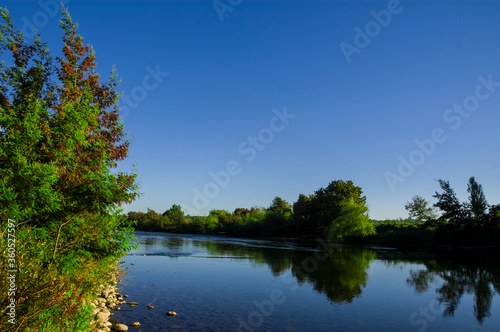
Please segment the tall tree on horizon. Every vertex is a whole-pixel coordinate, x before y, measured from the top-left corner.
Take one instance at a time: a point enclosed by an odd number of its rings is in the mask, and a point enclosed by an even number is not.
[[[482,188],[481,184],[477,183],[474,177],[471,177],[469,180],[467,191],[469,194],[469,202],[471,213],[477,223],[478,222],[485,218],[488,207],[488,204]]]
[[[435,216],[433,209],[428,201],[419,195],[415,195],[410,201],[406,203],[404,207],[409,213],[409,218],[411,219],[415,218],[417,220],[428,220],[434,218]]]

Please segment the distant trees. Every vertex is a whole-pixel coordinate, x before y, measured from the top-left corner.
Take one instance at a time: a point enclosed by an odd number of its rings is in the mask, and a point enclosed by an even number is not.
[[[355,201],[355,200],[351,198],[343,206],[339,216],[331,224],[329,228],[329,237],[335,242],[342,242],[347,237],[353,236],[362,237],[375,234],[376,233],[374,224],[370,220],[368,216],[368,209],[364,202]]]
[[[182,210],[181,206],[179,205],[174,204],[169,210],[165,211],[162,215],[168,217],[168,220],[176,225],[179,225],[183,223],[185,218],[184,213]]]
[[[415,195],[410,201],[406,203],[404,207],[409,213],[409,218],[414,219],[419,221],[423,221],[435,218],[435,213],[434,215],[433,209],[429,202],[419,195]]]
[[[316,199],[314,203],[315,207],[317,227],[317,234],[326,234],[328,229],[333,222],[341,215],[341,211],[345,204],[351,200],[355,203],[362,204],[366,204],[366,197],[362,195],[362,191],[361,187],[355,186],[352,181],[346,181],[338,180],[336,181],[332,181],[326,188],[321,188],[315,192]]]
[[[352,181],[335,180],[329,183],[327,187],[318,189],[312,196],[299,195],[298,201],[294,204],[294,220],[299,233],[309,237],[320,236],[325,236],[328,232],[330,226],[341,214],[342,207],[351,199],[356,203],[366,204],[366,197],[362,195],[362,189],[354,185]]]
[[[482,186],[476,182],[474,177],[469,178],[469,182],[467,190],[469,194],[469,208],[472,215],[476,222],[480,221],[485,217],[488,206],[487,201],[483,192]]]
[[[500,205],[489,206],[480,184],[472,176],[468,183],[469,198],[467,203],[461,203],[447,180],[439,179],[442,192],[437,192],[432,196],[438,199],[433,207],[430,202],[417,194],[404,205],[412,222],[404,222],[400,220],[373,221],[369,219],[366,199],[360,187],[354,185],[352,181],[333,181],[309,195],[300,194],[293,206],[277,195],[267,208],[236,208],[233,213],[223,210],[211,210],[208,216],[187,217],[175,219],[174,215],[182,210],[177,204],[163,214],[159,223],[156,215],[151,215],[151,223],[142,221],[150,212],[146,216],[137,213],[129,214],[129,219],[137,218],[139,229],[146,226],[150,230],[159,228],[152,227],[152,223],[159,224],[162,231],[251,237],[328,238],[335,242],[357,241],[401,245],[427,245],[441,243],[453,243],[472,242],[497,243],[500,238]],[[434,208],[439,208],[442,214],[437,221]]]
[[[443,212],[439,219],[442,220],[449,220],[453,223],[457,224],[462,223],[467,216],[464,206],[459,201],[454,190],[450,187],[449,181],[439,179],[438,182],[443,192],[438,194],[437,190],[433,196],[439,201],[433,205],[438,208]]]
[[[316,224],[313,219],[314,219],[315,211],[314,203],[316,196],[313,194],[307,196],[303,194],[299,194],[297,201],[293,205],[293,214],[294,234],[300,234],[305,237],[311,237],[315,234],[316,230]]]
[[[268,208],[236,208],[233,213],[222,210],[212,210],[207,217],[185,217],[179,205],[174,205],[168,210],[164,212],[160,219],[155,215],[153,219],[148,222],[144,222],[144,216],[134,212],[129,213],[129,219],[138,218],[138,229],[149,230],[155,230],[151,223],[161,224],[161,229],[165,231],[236,235],[241,236],[296,237],[326,237],[331,224],[342,215],[344,219],[338,219],[340,229],[346,229],[344,236],[355,235],[372,234],[365,226],[368,221],[366,214],[366,197],[362,195],[362,190],[350,181],[339,181],[332,181],[327,187],[321,188],[311,195],[307,196],[300,194],[298,200],[293,205],[276,195]],[[343,211],[344,206],[352,201],[349,207],[357,207],[358,215],[354,216],[355,211]],[[362,231],[353,230],[353,219],[361,223],[355,226]]]
[[[292,205],[281,198],[277,196],[273,199],[273,200],[268,210],[275,212],[280,212],[278,213],[284,214],[292,212]]]
[[[481,185],[477,183],[474,177],[470,177],[467,190],[469,194],[469,199],[467,203],[460,203],[454,191],[450,186],[449,182],[441,179],[438,180],[443,192],[442,194],[437,192],[432,196],[438,199],[438,202],[434,205],[443,211],[443,215],[439,218],[442,220],[448,220],[458,226],[466,225],[471,226],[481,224],[487,217],[488,204],[487,202]]]

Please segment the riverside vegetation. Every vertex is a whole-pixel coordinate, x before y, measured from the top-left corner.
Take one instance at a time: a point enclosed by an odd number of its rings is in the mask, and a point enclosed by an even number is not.
[[[130,142],[125,135],[118,113],[117,78],[114,69],[108,81],[101,81],[95,70],[95,54],[77,33],[68,11],[63,8],[61,23],[63,47],[61,55],[54,58],[37,34],[29,43],[20,31],[15,31],[8,10],[0,9],[3,22],[0,26],[0,188],[0,248],[2,252],[0,270],[9,271],[9,280],[0,282],[1,317],[0,330],[21,331],[89,331],[93,329],[91,322],[103,290],[114,286],[113,277],[118,259],[131,248],[133,224],[140,230],[186,233],[221,234],[230,236],[324,238],[328,237],[337,242],[408,244],[498,245],[500,237],[500,205],[488,206],[480,185],[472,177],[469,184],[470,202],[460,203],[447,181],[439,181],[444,193],[436,193],[436,206],[444,213],[438,220],[428,213],[427,202],[417,197],[407,205],[416,220],[409,222],[388,221],[378,222],[368,219],[366,200],[361,188],[348,181],[334,181],[309,196],[303,195],[292,205],[277,196],[269,208],[238,208],[233,212],[214,210],[206,217],[185,216],[179,205],[174,205],[161,215],[151,210],[146,213],[131,212],[125,217],[119,209],[121,204],[130,202],[138,196],[135,173],[116,172],[117,162],[127,157]]]
[[[460,203],[448,181],[438,180],[442,193],[437,192],[433,195],[437,200],[433,208],[428,201],[417,195],[404,206],[409,212],[409,219],[377,221],[368,219],[366,197],[362,195],[362,189],[356,186],[350,181],[332,181],[327,187],[318,189],[315,193],[308,196],[301,194],[293,205],[276,196],[268,208],[254,207],[250,209],[238,208],[231,212],[223,210],[211,210],[208,216],[185,216],[180,205],[175,205],[161,214],[151,210],[146,213],[133,211],[128,213],[128,219],[137,223],[136,230],[181,233],[206,234],[248,237],[270,237],[314,239],[319,238],[328,238],[335,242],[342,242],[399,246],[414,246],[460,248],[472,246],[500,246],[500,205],[488,205],[481,185],[471,176],[468,186],[469,197],[468,202]],[[441,216],[437,218],[434,208],[441,210]]]
[[[118,113],[118,96],[115,92],[117,81],[114,69],[109,80],[103,82],[95,70],[95,54],[77,33],[68,11],[63,6],[61,22],[63,48],[61,55],[54,58],[38,34],[29,42],[22,33],[15,30],[8,11],[0,8],[2,23],[0,27],[0,199],[0,242],[2,279],[9,272],[9,283],[4,278],[0,284],[1,315],[0,331],[90,331],[97,297],[104,287],[114,286],[112,275],[116,275],[117,260],[131,248],[131,225],[119,210],[120,204],[130,202],[137,197],[136,175],[113,171],[117,162],[127,157],[130,141],[126,138]]]

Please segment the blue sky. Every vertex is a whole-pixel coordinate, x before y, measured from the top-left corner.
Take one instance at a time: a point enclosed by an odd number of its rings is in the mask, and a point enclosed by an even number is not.
[[[143,196],[124,210],[165,212],[172,204],[180,204],[190,215],[203,215],[213,208],[233,211],[236,207],[268,206],[276,195],[293,203],[300,193],[309,194],[335,180],[351,180],[362,188],[370,208],[370,217],[377,219],[407,217],[404,205],[416,193],[434,202],[432,195],[438,188],[437,178],[448,179],[462,201],[467,199],[467,181],[471,175],[481,184],[490,204],[500,204],[499,176],[500,172],[500,66],[500,1],[253,1],[247,0],[192,1],[82,1],[66,1],[74,21],[79,22],[79,32],[95,50],[99,71],[105,78],[114,64],[123,83],[119,88],[129,98],[121,101],[125,128],[134,139],[128,160],[120,164],[120,169],[129,170],[135,165]],[[28,30],[35,25],[55,55],[61,48],[59,18],[52,1],[4,1],[1,5],[8,8],[18,29]]]

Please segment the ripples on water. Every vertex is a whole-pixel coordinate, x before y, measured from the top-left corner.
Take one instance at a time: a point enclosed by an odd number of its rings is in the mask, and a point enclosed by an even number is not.
[[[115,311],[114,320],[127,324],[136,321],[141,322],[141,327],[128,329],[139,331],[474,331],[499,331],[500,321],[500,266],[496,258],[479,261],[478,257],[400,252],[391,248],[365,248],[345,246],[324,246],[316,244],[240,239],[207,236],[136,232],[140,247],[126,256],[124,266],[128,271],[120,286],[121,293],[129,295],[128,301],[140,302],[136,307],[121,305],[122,311]],[[176,311],[178,315],[170,318],[164,314],[168,311]],[[146,309],[148,303],[156,307],[150,310]]]

